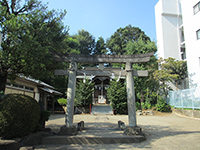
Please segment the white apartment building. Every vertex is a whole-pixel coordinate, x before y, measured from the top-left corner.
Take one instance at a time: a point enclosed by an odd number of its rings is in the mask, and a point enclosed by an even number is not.
[[[155,7],[156,29],[157,39],[158,57],[161,57],[165,59],[169,57],[172,57],[178,60],[187,60],[189,79],[189,87],[192,88],[196,87],[200,87],[200,0],[159,0]]]

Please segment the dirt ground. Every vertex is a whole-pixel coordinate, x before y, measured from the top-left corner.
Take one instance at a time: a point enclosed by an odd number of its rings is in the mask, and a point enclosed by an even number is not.
[[[152,149],[153,150],[200,150],[200,120],[198,120],[182,117],[175,114],[169,113],[158,113],[153,116],[137,116],[137,123],[142,129],[145,134],[147,139],[143,143],[123,144],[109,144],[101,145],[103,144],[93,145],[64,145],[60,146],[56,145],[46,146],[38,146],[35,150],[48,150],[83,149],[91,150],[95,149],[97,150],[110,149],[132,149],[137,150],[141,149],[146,150]],[[117,127],[117,122],[120,120],[126,123],[124,124],[128,126],[128,116],[124,115],[115,115],[117,116],[109,115],[74,115],[74,123],[76,123],[83,120],[85,122],[85,126],[90,127]],[[47,127],[51,127],[55,132],[59,131],[59,127],[64,124],[64,115],[52,115],[50,119],[47,123]]]

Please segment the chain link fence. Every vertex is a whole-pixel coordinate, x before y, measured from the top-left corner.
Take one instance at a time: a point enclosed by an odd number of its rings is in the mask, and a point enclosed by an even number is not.
[[[200,109],[200,87],[192,89],[190,89],[175,91],[170,91],[169,94],[168,104],[176,108],[190,108],[194,110],[195,109]]]

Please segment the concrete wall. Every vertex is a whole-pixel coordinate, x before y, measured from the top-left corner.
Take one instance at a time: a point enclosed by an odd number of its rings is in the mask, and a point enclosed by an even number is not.
[[[199,1],[200,0],[182,0],[182,6],[183,20],[185,37],[187,62],[189,75],[189,80],[190,88],[194,88],[200,86],[200,44],[200,40],[197,40],[196,31],[200,29],[200,13],[199,11],[196,15],[195,13],[194,15],[193,8]]]
[[[7,87],[5,91],[5,94],[24,94],[29,96],[33,98],[34,98],[34,93],[33,92],[25,91],[17,89],[12,89],[14,88]]]
[[[188,117],[193,118],[200,119],[200,111],[196,110],[190,110],[176,109],[172,109],[173,113],[174,113]]]
[[[180,35],[179,28],[182,23],[182,19],[181,12],[180,3],[175,0],[161,0],[156,4],[155,9],[156,29],[157,40],[158,56],[159,57],[165,58],[172,57],[178,60],[182,59],[181,58],[180,51]]]

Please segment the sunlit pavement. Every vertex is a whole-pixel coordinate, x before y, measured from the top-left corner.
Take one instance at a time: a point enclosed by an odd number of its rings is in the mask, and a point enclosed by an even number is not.
[[[76,149],[132,149],[137,150],[141,149],[166,150],[196,150],[200,149],[200,120],[196,120],[188,118],[181,117],[174,114],[166,113],[160,113],[154,116],[137,116],[137,123],[142,129],[146,136],[147,140],[141,143],[125,144],[114,144],[82,145],[41,145],[36,147],[36,150],[55,150]],[[128,123],[128,116],[124,115],[74,115],[74,122],[75,124],[81,121],[85,121],[85,127],[90,128],[113,128],[117,127],[117,122],[120,120],[124,122],[127,127]],[[51,127],[53,132],[58,132],[60,127],[65,124],[65,115],[52,115],[49,120],[46,124],[47,127]],[[101,131],[97,134],[101,135]]]

